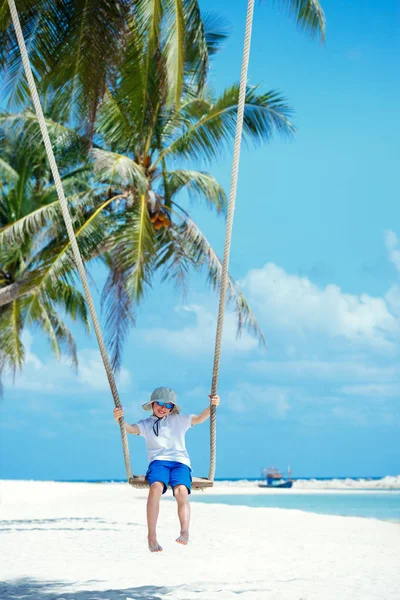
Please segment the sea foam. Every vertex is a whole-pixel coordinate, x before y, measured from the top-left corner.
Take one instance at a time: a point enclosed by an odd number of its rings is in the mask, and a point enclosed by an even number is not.
[[[380,490],[387,489],[400,490],[400,475],[395,476],[386,476],[380,479],[360,478],[350,478],[340,479],[336,478],[328,479],[294,479],[292,488],[308,490],[339,489],[337,490],[352,489]],[[229,480],[214,482],[214,488],[222,487],[236,489],[240,488],[244,490],[250,488],[254,488],[258,486],[259,481],[243,479],[235,481]]]

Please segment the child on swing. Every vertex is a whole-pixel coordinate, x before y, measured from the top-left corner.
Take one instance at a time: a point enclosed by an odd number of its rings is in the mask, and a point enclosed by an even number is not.
[[[143,405],[144,410],[152,411],[152,415],[133,425],[125,423],[126,433],[144,436],[149,464],[146,477],[150,487],[147,504],[148,544],[150,552],[161,552],[162,548],[157,540],[156,529],[161,495],[165,493],[169,484],[177,501],[180,534],[176,541],[187,546],[189,539],[190,505],[188,496],[191,492],[191,474],[190,459],[185,446],[185,434],[190,427],[204,422],[210,417],[210,406],[197,415],[184,415],[180,413],[180,408],[176,402],[176,394],[172,389],[165,387],[159,387],[153,391],[149,402]],[[124,414],[122,408],[114,408],[114,417],[117,422]],[[211,405],[218,406],[220,402],[219,396],[209,397]]]

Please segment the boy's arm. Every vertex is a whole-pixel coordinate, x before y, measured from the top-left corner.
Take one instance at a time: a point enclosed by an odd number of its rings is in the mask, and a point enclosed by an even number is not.
[[[192,418],[191,424],[192,426],[197,425],[202,423],[208,419],[210,415],[210,406],[207,407],[207,408],[203,410],[200,414],[196,415],[195,414]]]
[[[138,425],[136,424],[131,425],[129,424],[125,421],[125,428],[127,433],[135,434],[136,435],[140,435],[140,430]],[[119,418],[124,417],[124,412],[122,407],[118,407],[120,408],[114,408],[114,417],[115,421],[119,424]]]
[[[197,415],[193,416],[192,419],[191,424],[192,426],[200,424],[204,422],[209,418],[210,414],[210,406],[209,406]],[[217,396],[210,397],[210,405],[218,406],[220,402],[220,398],[216,395]]]
[[[125,426],[126,432],[131,434],[140,435],[140,430],[137,424],[135,424],[131,425],[125,422]]]

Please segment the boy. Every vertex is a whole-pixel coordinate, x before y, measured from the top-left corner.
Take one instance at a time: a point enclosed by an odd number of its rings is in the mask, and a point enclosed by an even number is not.
[[[191,474],[190,459],[185,446],[185,434],[190,427],[202,423],[210,417],[210,405],[198,415],[180,415],[180,408],[176,402],[176,394],[172,389],[165,387],[159,387],[153,391],[150,401],[143,405],[144,410],[152,411],[153,415],[133,425],[125,424],[127,433],[144,436],[149,464],[146,476],[150,486],[147,504],[148,543],[150,552],[159,552],[163,550],[157,540],[156,529],[161,495],[165,493],[169,484],[177,501],[180,526],[180,534],[176,541],[187,546],[189,538],[190,507],[188,497],[191,492]],[[114,408],[114,417],[117,422],[119,418],[124,416],[123,409]],[[219,396],[209,396],[211,405],[218,406],[220,402]]]

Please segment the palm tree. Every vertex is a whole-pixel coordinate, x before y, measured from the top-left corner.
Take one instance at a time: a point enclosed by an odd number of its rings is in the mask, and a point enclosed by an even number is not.
[[[130,96],[126,96],[125,82],[122,77],[120,87],[109,93],[100,108],[96,130],[97,143],[90,153],[95,177],[86,182],[81,198],[75,209],[76,234],[85,260],[101,255],[109,268],[109,275],[103,292],[107,337],[114,367],[120,366],[122,345],[135,309],[143,297],[145,288],[150,286],[155,272],[161,270],[163,280],[171,280],[184,292],[188,272],[207,268],[208,279],[214,290],[219,287],[222,264],[199,227],[179,203],[179,193],[186,189],[192,197],[201,196],[218,214],[225,210],[225,193],[216,180],[207,172],[173,167],[196,158],[200,161],[213,159],[234,134],[238,95],[238,86],[233,86],[215,99],[208,92],[199,97],[188,91],[183,96],[179,110],[161,102],[155,114],[148,114],[141,121],[129,110]],[[27,233],[39,239],[50,230],[57,241],[38,248],[39,254],[19,276],[9,280],[0,292],[0,306],[4,293],[8,307],[10,283],[16,285],[14,299],[35,295],[38,281],[51,283],[66,277],[69,282],[74,275],[74,261],[60,219],[58,201],[53,201],[50,211],[44,207],[15,219],[0,231],[0,247],[9,248],[12,241],[21,245]],[[293,129],[288,119],[290,110],[276,93],[258,94],[255,88],[248,89],[245,116],[245,133],[249,140],[269,139],[274,129],[289,136]],[[72,156],[74,147],[81,151],[80,161],[76,157],[71,167],[79,167],[87,140],[63,124],[48,117],[47,121],[58,155]],[[231,278],[228,291],[236,306],[239,329],[246,326],[262,340],[262,333],[247,302],[236,283]],[[5,115],[2,122],[13,131],[22,131],[37,145],[40,140],[35,116],[27,110],[23,115]],[[74,175],[88,167],[83,166],[72,171]],[[72,177],[75,192],[77,183]]]
[[[51,175],[43,145],[32,139],[29,129],[21,130],[14,128],[12,132],[0,131],[0,142],[2,149],[0,160],[0,289],[8,291],[17,286],[18,294],[9,297],[9,301],[0,307],[0,372],[6,368],[13,372],[23,364],[25,355],[21,335],[25,325],[37,326],[46,334],[57,357],[64,351],[71,359],[73,365],[77,364],[76,345],[62,315],[82,321],[88,328],[88,320],[84,298],[76,288],[74,272],[67,269],[54,272],[55,259],[65,246],[65,236],[62,232],[62,222],[56,190],[51,180]],[[63,168],[64,161],[61,152],[59,156],[65,189],[68,194],[76,225],[86,219],[85,214],[88,209],[90,190],[85,182],[85,168],[75,170]]]
[[[149,55],[146,60],[156,51],[160,32],[167,36],[163,49],[164,57],[169,66],[168,74],[171,99],[179,99],[183,84],[184,70],[190,70],[192,79],[200,86],[205,82],[210,56],[215,53],[226,36],[222,20],[215,15],[201,14],[197,0],[69,0],[18,0],[17,5],[32,65],[43,93],[48,87],[62,90],[63,96],[69,98],[70,116],[75,122],[80,119],[91,137],[99,103],[108,87],[113,85],[118,75],[118,67],[126,49],[126,41],[133,31],[132,23],[135,23],[135,36],[149,36]],[[6,0],[0,0],[0,68],[5,76],[5,90],[11,105],[29,103],[29,92],[21,66],[18,46],[15,37]]]
[[[185,70],[190,66],[191,77],[201,86],[206,79],[210,58],[219,48],[227,33],[222,20],[214,14],[200,12],[198,0],[68,0],[18,0],[17,4],[25,38],[29,49],[32,66],[43,91],[50,85],[69,95],[69,104],[74,116],[78,115],[86,120],[86,125],[91,130],[95,120],[99,103],[108,87],[115,82],[121,58],[126,50],[126,41],[129,36],[129,23],[136,22],[136,35],[141,39],[144,35],[148,40],[147,65],[154,54],[159,51],[158,42],[162,31],[166,41],[162,49],[168,68],[170,99],[178,102],[182,90]],[[7,0],[0,0],[0,75],[5,75],[5,89],[12,103],[23,104],[29,101],[29,94],[21,66],[19,52],[11,22]],[[293,17],[298,26],[314,36],[319,34],[323,41],[325,32],[325,18],[319,0],[279,0],[278,4]]]
[[[83,202],[72,203],[77,236],[86,261],[100,255],[109,268],[109,276],[103,292],[107,337],[114,367],[120,366],[122,344],[136,307],[157,270],[183,290],[189,270],[206,268],[210,285],[216,290],[220,281],[221,263],[200,229],[179,202],[179,193],[184,190],[201,197],[219,214],[225,210],[225,194],[218,182],[208,172],[193,169],[191,163],[201,166],[214,160],[233,138],[238,98],[238,85],[233,85],[217,97],[205,85],[208,61],[202,59],[196,28],[184,27],[187,22],[179,9],[180,3],[164,1],[139,0],[128,12],[124,24],[124,35],[110,77],[104,75],[102,93],[97,96],[89,127],[82,127],[79,120],[72,121],[69,113],[71,84],[65,86],[66,94],[55,92],[48,86],[48,93],[55,98],[55,106],[60,106],[58,118],[52,118],[47,109],[48,125],[57,151],[72,158],[77,147],[89,150],[94,176],[86,182]],[[68,242],[60,231],[58,205],[55,201],[52,215],[43,223],[32,214],[9,216],[8,227],[0,232],[0,248],[11,239],[22,242],[28,230],[36,235],[53,234],[53,242],[38,249],[39,257],[31,265],[39,264],[50,287],[60,280],[71,283],[74,273],[74,265]],[[293,127],[289,120],[290,109],[277,92],[260,93],[256,87],[248,87],[246,100],[244,134],[251,143],[270,140],[273,134],[291,135]],[[262,334],[251,310],[236,283],[231,278],[228,292],[236,305],[239,329],[245,325],[262,339]],[[299,9],[298,22],[313,31],[324,25],[317,1],[287,2],[292,10]],[[10,280],[0,291],[0,307],[36,293],[36,278],[24,270],[19,290],[9,294]],[[38,140],[38,130],[35,116],[27,110],[20,115],[6,115],[2,122],[27,125],[32,140]],[[213,49],[213,37],[203,36],[203,51]],[[186,11],[189,7],[197,14],[197,2],[183,2]],[[75,157],[72,165],[87,168],[83,160]],[[215,36],[216,46],[222,37]],[[45,268],[40,260],[47,260]]]

